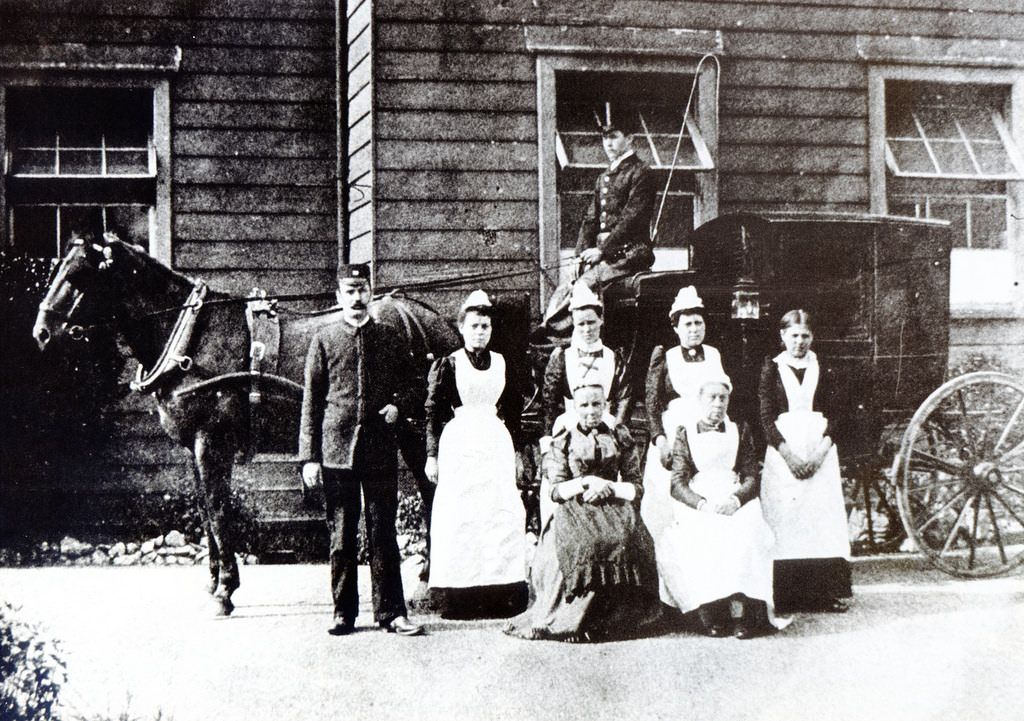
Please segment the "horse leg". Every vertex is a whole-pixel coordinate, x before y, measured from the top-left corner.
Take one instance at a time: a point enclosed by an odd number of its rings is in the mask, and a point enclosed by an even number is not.
[[[201,521],[202,527],[207,539],[208,547],[208,567],[210,575],[206,588],[208,594],[213,595],[218,585],[220,562],[219,548],[215,539],[210,521],[210,516],[206,500],[206,495],[196,459],[190,451],[189,458],[194,477],[196,494],[196,505]]]
[[[425,554],[426,560],[420,572],[420,580],[426,582],[429,576],[430,540],[430,526],[433,500],[436,486],[430,482],[425,473],[426,455],[425,437],[409,423],[403,420],[396,424],[396,437],[403,459],[414,477],[421,499],[424,524],[427,532]]]
[[[196,434],[194,445],[197,473],[208,520],[208,535],[211,559],[210,568],[212,574],[215,568],[213,559],[215,548],[217,557],[216,573],[216,587],[213,593],[214,599],[219,603],[218,615],[229,615],[234,607],[230,599],[232,594],[239,587],[239,577],[235,555],[233,509],[231,505],[230,482],[234,448],[222,438],[201,431]]]

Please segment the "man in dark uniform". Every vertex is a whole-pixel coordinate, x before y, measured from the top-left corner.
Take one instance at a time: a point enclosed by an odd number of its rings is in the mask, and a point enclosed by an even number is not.
[[[339,268],[337,298],[343,318],[322,327],[314,335],[306,359],[299,445],[303,481],[309,488],[323,484],[330,535],[330,560],[334,613],[331,635],[346,635],[352,631],[358,611],[357,578],[358,524],[361,510],[360,493],[365,501],[373,598],[374,620],[385,630],[405,636],[422,634],[423,628],[407,620],[395,527],[397,508],[397,463],[394,424],[401,417],[410,416],[417,399],[413,369],[399,337],[389,328],[372,320],[367,309],[371,298],[370,273],[367,265],[346,265]]]
[[[578,280],[584,282],[597,293],[610,281],[650,268],[654,262],[650,227],[656,193],[655,180],[651,171],[635,154],[630,139],[617,124],[602,125],[602,145],[610,164],[608,169],[599,176],[596,182],[594,196],[581,225],[575,251],[580,273]],[[543,325],[556,334],[561,334],[570,327],[568,312],[569,287],[561,287],[553,294]]]

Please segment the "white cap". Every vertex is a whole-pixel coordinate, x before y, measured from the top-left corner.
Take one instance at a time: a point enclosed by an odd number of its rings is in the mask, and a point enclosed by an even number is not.
[[[473,308],[492,308],[492,303],[486,292],[481,289],[477,289],[471,293],[462,304],[461,309],[463,312]]]
[[[710,385],[720,385],[726,387],[731,394],[733,386],[728,375],[721,373],[712,372],[701,377],[698,388],[698,392],[702,392],[704,388]]]
[[[679,290],[673,302],[669,312],[669,316],[670,320],[674,320],[677,315],[684,312],[696,309],[703,309],[704,305],[694,286],[686,286]]]
[[[601,300],[587,284],[586,282],[577,282],[573,285],[569,308],[572,311],[593,308],[599,311],[603,310],[603,304]]]

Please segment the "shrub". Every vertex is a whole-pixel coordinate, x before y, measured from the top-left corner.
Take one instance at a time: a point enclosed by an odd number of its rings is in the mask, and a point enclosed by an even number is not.
[[[6,602],[0,602],[0,717],[6,721],[44,721],[58,717],[56,707],[61,686],[66,679],[66,664],[62,659],[57,644],[45,636],[36,625],[31,624],[19,616],[19,610]]]

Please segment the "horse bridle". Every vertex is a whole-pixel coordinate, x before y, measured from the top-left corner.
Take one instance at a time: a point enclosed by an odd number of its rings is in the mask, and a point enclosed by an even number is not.
[[[73,316],[78,309],[84,297],[84,292],[73,286],[66,278],[60,281],[69,286],[72,299],[69,308],[66,312],[44,298],[38,307],[41,314],[52,316],[62,321],[65,333],[73,340],[85,340],[87,336],[85,327],[77,324],[69,325]],[[72,247],[77,246],[85,248],[85,240],[77,237],[71,240]],[[47,285],[51,285],[59,269],[60,263],[53,270]]]

